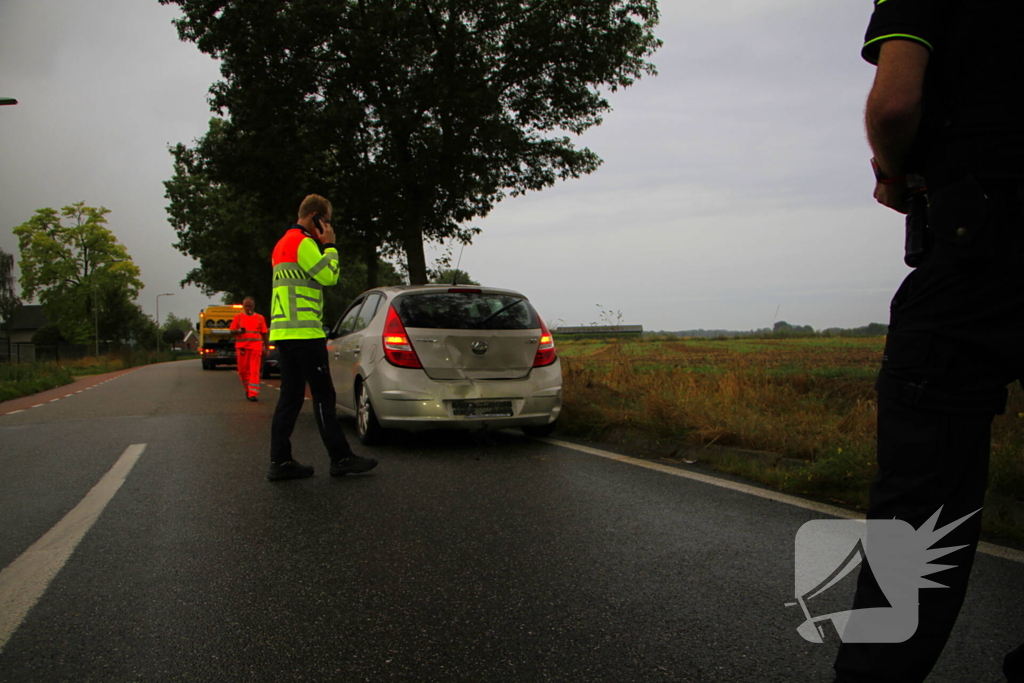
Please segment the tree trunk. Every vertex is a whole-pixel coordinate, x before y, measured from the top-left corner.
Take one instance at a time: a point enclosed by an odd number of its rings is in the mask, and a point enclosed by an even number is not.
[[[425,254],[423,243],[421,223],[417,222],[415,226],[411,227],[406,234],[403,245],[406,255],[410,284],[428,284],[426,269]]]
[[[368,242],[364,247],[364,260],[366,267],[366,289],[371,289],[376,288],[379,284],[379,257],[376,245]]]

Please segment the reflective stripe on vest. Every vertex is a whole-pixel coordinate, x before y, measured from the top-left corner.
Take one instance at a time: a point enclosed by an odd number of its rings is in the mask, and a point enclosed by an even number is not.
[[[234,337],[234,341],[236,345],[251,342],[263,342],[263,331],[259,328],[264,328],[265,322],[259,314],[251,314],[239,313],[233,320],[231,324],[231,329],[235,332]],[[247,328],[246,323],[256,326],[252,328]]]

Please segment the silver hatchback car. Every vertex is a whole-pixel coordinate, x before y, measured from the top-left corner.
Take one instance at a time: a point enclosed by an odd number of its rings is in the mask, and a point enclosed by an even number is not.
[[[382,287],[365,292],[354,301],[328,335],[328,351],[339,408],[344,413],[355,418],[360,441],[368,446],[379,441],[385,428],[413,431],[432,429],[497,429],[515,427],[534,437],[551,433],[562,406],[562,373],[552,334],[525,296],[515,291],[472,285],[415,285]]]

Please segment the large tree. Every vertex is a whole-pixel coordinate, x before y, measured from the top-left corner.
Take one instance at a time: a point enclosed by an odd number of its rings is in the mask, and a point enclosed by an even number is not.
[[[373,272],[379,253],[403,253],[412,283],[428,281],[423,242],[453,240],[468,243],[476,232],[467,221],[487,215],[499,200],[593,172],[601,162],[592,150],[576,147],[570,137],[599,124],[611,107],[604,95],[655,71],[647,60],[661,43],[652,33],[658,19],[657,0],[294,0],[159,0],[182,8],[183,17],[176,21],[180,37],[221,60],[222,80],[211,88],[211,105],[222,117],[193,148],[175,147],[176,182],[198,181],[211,191],[251,203],[255,213],[270,219],[292,209],[306,192],[318,191],[336,202],[336,222]],[[177,223],[184,244],[192,225]]]
[[[30,299],[38,297],[49,319],[56,321],[64,338],[70,341],[82,343],[94,341],[97,326],[101,337],[108,339],[130,339],[137,320],[138,308],[133,302],[144,285],[139,279],[140,272],[125,249],[106,226],[109,209],[88,207],[80,202],[62,208],[60,212],[50,208],[39,209],[29,221],[15,228],[13,232],[19,239],[22,296]]]
[[[11,320],[21,303],[14,286],[15,281],[14,270],[14,256],[0,249],[0,329],[7,325]]]
[[[241,181],[224,181],[216,171],[213,160],[232,149],[225,141],[227,121],[214,118],[207,134],[193,149],[181,144],[171,147],[175,170],[174,177],[165,183],[170,221],[180,239],[174,246],[199,261],[181,283],[197,285],[208,295],[224,292],[224,303],[239,303],[246,295],[255,297],[257,311],[268,316],[271,287],[271,252],[283,229],[295,221],[298,202],[280,194],[272,182],[261,191],[244,189]],[[325,320],[336,314],[360,291],[379,284],[400,284],[401,277],[390,263],[381,261],[375,251],[371,256],[372,274],[364,261],[362,244],[349,233],[342,232],[339,238],[342,278],[337,286],[326,290]]]

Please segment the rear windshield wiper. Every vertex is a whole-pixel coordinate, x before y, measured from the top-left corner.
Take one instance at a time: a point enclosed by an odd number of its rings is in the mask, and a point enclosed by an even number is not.
[[[476,328],[481,328],[487,323],[499,315],[519,304],[523,303],[526,299],[517,299],[516,301],[501,308],[490,315],[483,320],[476,324]]]

